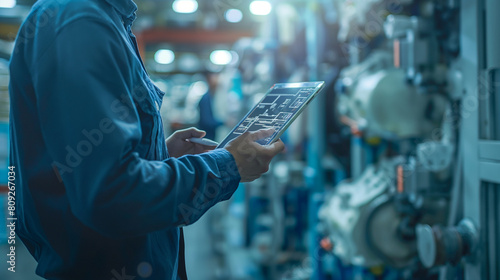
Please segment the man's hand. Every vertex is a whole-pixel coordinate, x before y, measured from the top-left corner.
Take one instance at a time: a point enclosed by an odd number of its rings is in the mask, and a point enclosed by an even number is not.
[[[216,147],[207,146],[199,144],[186,141],[186,139],[193,138],[191,137],[201,138],[205,136],[206,132],[199,130],[195,128],[191,127],[186,129],[175,131],[171,136],[167,138],[166,143],[169,154],[173,157],[180,157],[187,154],[198,154],[206,152],[215,148]]]
[[[283,142],[279,140],[269,145],[261,145],[255,141],[271,136],[274,132],[274,128],[268,130],[261,130],[254,132],[246,132],[228,143],[225,148],[232,154],[235,159],[241,178],[241,182],[250,182],[258,178],[269,169],[269,165],[273,157],[285,149]]]

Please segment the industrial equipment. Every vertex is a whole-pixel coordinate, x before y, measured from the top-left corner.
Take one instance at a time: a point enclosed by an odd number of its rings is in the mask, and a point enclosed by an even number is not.
[[[339,36],[345,43],[350,65],[341,71],[336,87],[339,118],[352,131],[351,179],[343,181],[327,192],[324,203],[319,213],[320,229],[329,246],[322,246],[325,251],[332,253],[346,264],[371,268],[382,265],[398,269],[400,279],[450,279],[464,275],[468,279],[495,279],[498,275],[498,247],[484,248],[482,237],[492,241],[491,234],[500,222],[492,204],[483,207],[479,216],[479,195],[468,184],[472,183],[478,189],[477,172],[465,168],[476,155],[472,153],[471,136],[469,130],[476,118],[478,101],[465,88],[472,80],[464,81],[465,61],[476,63],[482,57],[482,50],[471,46],[470,27],[464,25],[473,22],[483,28],[477,14],[462,9],[472,8],[476,12],[499,6],[491,1],[479,1],[478,5],[462,1],[364,1],[339,1],[336,6],[351,13],[339,14],[341,26]],[[498,162],[498,156],[486,156],[486,150],[492,152],[498,145],[492,133],[487,133],[489,141],[482,144],[483,157],[496,161],[485,163],[490,169],[480,169],[480,175],[498,182],[498,177],[490,174]],[[498,57],[490,54],[486,64],[491,65],[484,78],[491,97],[495,98],[498,85],[494,83]],[[498,36],[488,33],[494,20],[492,15],[486,22],[484,28],[489,37],[484,37],[489,46],[498,46]],[[486,115],[488,132],[495,131],[490,104],[483,99],[483,107],[490,110]],[[495,184],[482,182],[482,193],[496,197]],[[474,194],[475,203],[471,204],[467,194]],[[481,233],[485,226],[490,229],[490,233]],[[480,259],[484,262],[482,270],[478,269]],[[486,49],[487,55],[494,49]]]

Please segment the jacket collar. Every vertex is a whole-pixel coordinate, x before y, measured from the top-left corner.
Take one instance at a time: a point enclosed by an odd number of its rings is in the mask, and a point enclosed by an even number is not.
[[[109,4],[115,8],[122,16],[123,20],[127,19],[130,23],[134,20],[136,16],[135,13],[137,10],[137,5],[131,0],[106,0]]]

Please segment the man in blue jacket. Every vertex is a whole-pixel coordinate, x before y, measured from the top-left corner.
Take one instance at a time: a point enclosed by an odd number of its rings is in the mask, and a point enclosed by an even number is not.
[[[215,96],[217,88],[219,76],[217,73],[211,72],[206,72],[205,77],[207,81],[208,87],[208,91],[203,95],[198,104],[199,114],[199,121],[197,127],[205,131],[206,133],[205,137],[209,139],[216,139],[217,128],[223,125],[224,123],[218,119],[216,117],[213,111],[213,103]]]
[[[135,38],[131,31],[131,25],[135,18],[136,5],[130,0],[42,0],[37,2],[19,32],[10,66],[11,128],[11,165],[16,166],[16,231],[38,263],[36,274],[48,279],[86,280],[111,279],[185,279],[182,226],[193,223],[215,203],[230,198],[240,182],[254,180],[267,171],[270,160],[284,148],[281,140],[269,146],[261,146],[254,140],[270,135],[270,131],[247,133],[228,144],[226,148],[207,152],[207,147],[187,142],[187,138],[205,136],[203,131],[188,129],[175,133],[165,141],[159,111],[163,94],[150,80],[139,55]]]

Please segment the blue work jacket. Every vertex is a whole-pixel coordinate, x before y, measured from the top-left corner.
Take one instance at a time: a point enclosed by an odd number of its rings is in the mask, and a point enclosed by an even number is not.
[[[198,155],[188,155],[178,158],[169,158],[159,112],[163,94],[150,80],[139,55],[136,41],[131,29],[137,7],[131,0],[40,0],[35,5],[19,31],[10,65],[10,100],[11,104],[10,125],[10,164],[16,167],[16,232],[38,263],[36,274],[49,279],[84,280],[137,279],[161,280],[185,278],[181,227],[194,222],[217,202],[229,199],[241,179],[233,157],[227,150],[222,149]]]

